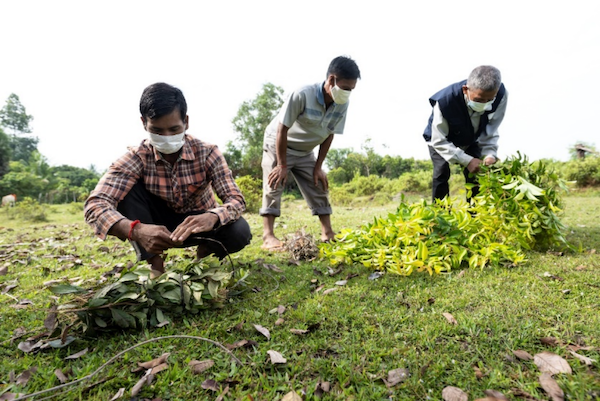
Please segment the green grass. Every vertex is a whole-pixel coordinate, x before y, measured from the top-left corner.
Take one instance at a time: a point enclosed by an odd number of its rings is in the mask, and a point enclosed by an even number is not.
[[[485,389],[496,389],[511,397],[513,387],[540,399],[548,399],[538,383],[539,371],[533,363],[514,360],[512,350],[521,349],[533,354],[546,350],[567,358],[574,374],[554,376],[569,400],[587,400],[600,395],[600,377],[597,361],[589,368],[569,355],[567,344],[597,347],[580,353],[600,362],[600,260],[595,250],[600,251],[600,198],[596,196],[567,196],[564,220],[570,241],[581,247],[582,253],[528,253],[528,262],[516,268],[487,268],[434,276],[418,273],[406,278],[388,274],[376,280],[367,279],[371,271],[359,265],[345,267],[334,277],[327,275],[329,266],[319,260],[298,265],[288,264],[288,254],[271,254],[260,251],[262,221],[258,215],[246,215],[255,238],[250,246],[233,257],[236,264],[251,269],[250,286],[254,289],[232,299],[224,308],[187,316],[159,329],[120,332],[89,339],[75,333],[79,338],[65,349],[47,349],[35,354],[26,354],[16,348],[27,336],[10,342],[15,329],[22,327],[33,334],[43,333],[43,322],[53,294],[42,285],[51,279],[80,277],[85,288],[117,264],[135,260],[129,245],[113,238],[103,242],[96,239],[74,206],[49,206],[46,223],[32,223],[11,219],[0,209],[0,266],[8,266],[8,274],[0,277],[0,286],[15,282],[19,286],[0,296],[0,391],[31,393],[58,385],[54,370],[72,371],[71,381],[91,373],[118,352],[147,339],[175,334],[205,337],[226,345],[242,339],[257,341],[257,346],[232,351],[245,365],[237,367],[226,353],[209,343],[187,339],[169,339],[138,347],[111,364],[94,378],[56,397],[61,400],[108,400],[123,386],[126,390],[125,400],[142,373],[131,372],[140,363],[170,352],[168,369],[158,373],[153,383],[140,392],[142,398],[170,400],[214,399],[221,393],[203,389],[200,383],[209,378],[230,386],[224,400],[277,400],[293,389],[307,400],[318,399],[313,391],[318,383],[328,381],[333,388],[320,399],[369,400],[440,400],[443,387],[453,385],[469,393],[469,399],[483,398]],[[276,221],[276,233],[281,236],[302,229],[318,237],[318,221],[301,201],[285,202],[282,217]],[[392,206],[334,208],[333,229],[358,226],[396,209]],[[383,381],[389,370],[406,367],[411,375],[406,381],[388,389]],[[10,386],[9,372],[19,373],[35,365],[38,369],[26,386]],[[191,360],[213,359],[216,365],[200,375],[193,375],[186,364]],[[270,365],[267,350],[279,351],[288,361],[283,365]],[[260,258],[281,268],[283,273],[270,272],[254,261]],[[276,326],[277,314],[268,312],[280,305],[285,305],[284,324]],[[272,332],[269,341],[251,326],[258,323]],[[63,360],[67,356],[88,347],[89,352],[77,360]],[[16,310],[14,298],[31,300],[33,305]],[[560,341],[555,347],[542,344],[539,338],[553,336]],[[304,336],[292,334],[289,329],[304,329],[319,326]],[[444,311],[452,314],[459,324],[451,326],[443,316]],[[172,256],[192,257],[191,251],[176,250]],[[345,286],[336,286],[335,282],[355,273]],[[326,286],[316,294],[313,279]],[[335,287],[339,289],[325,296],[322,290]],[[103,383],[88,389],[89,384],[106,379]],[[484,374],[477,379],[474,365]],[[241,332],[232,328],[244,321]],[[67,302],[67,295],[58,302]]]

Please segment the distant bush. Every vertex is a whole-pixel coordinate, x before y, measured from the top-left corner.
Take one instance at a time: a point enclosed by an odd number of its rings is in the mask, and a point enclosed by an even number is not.
[[[432,187],[432,173],[429,171],[418,171],[406,173],[399,177],[398,180],[400,185],[401,191],[407,192],[411,192],[422,193],[430,191]]]
[[[9,218],[16,219],[14,218],[35,222],[47,222],[47,214],[48,208],[43,206],[33,199],[29,197],[25,197],[24,199],[16,203],[15,207],[7,209],[7,214]]]
[[[82,213],[84,209],[84,202],[72,202],[69,204],[68,211],[72,214],[82,214]]]
[[[578,187],[600,186],[600,158],[596,157],[588,157],[582,160],[574,160],[567,163],[562,169],[564,178],[570,181],[576,181],[577,188]]]
[[[246,203],[246,211],[252,213],[257,213],[262,203],[262,180],[248,175],[237,178],[236,180],[235,180],[243,195],[245,199]]]

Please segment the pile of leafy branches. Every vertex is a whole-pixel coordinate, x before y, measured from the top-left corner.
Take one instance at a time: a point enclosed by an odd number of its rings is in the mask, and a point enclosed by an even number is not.
[[[506,265],[513,266],[525,260],[524,249],[546,249],[553,246],[570,247],[562,232],[564,228],[559,219],[561,203],[560,190],[566,190],[566,183],[541,162],[529,163],[526,157],[519,155],[491,167],[484,167],[479,175],[480,192],[470,203],[448,198],[430,205],[425,201],[407,205],[403,200],[395,213],[391,213],[385,218],[375,218],[374,222],[355,230],[347,229],[338,234],[335,242],[320,245],[320,256],[334,263],[359,263],[378,270],[385,270],[402,275],[409,275],[414,271],[426,271],[432,274],[446,272],[465,266],[482,268],[487,265]]]
[[[229,290],[247,278],[247,273],[239,270],[236,274],[243,275],[233,283],[233,273],[226,270],[224,266],[215,267],[201,261],[189,264],[182,272],[170,271],[156,278],[150,278],[150,269],[139,267],[122,273],[117,281],[95,290],[87,290],[71,285],[57,285],[49,289],[56,294],[79,293],[76,297],[67,304],[59,305],[58,310],[65,313],[75,313],[86,334],[92,334],[99,330],[138,328],[144,328],[148,326],[159,327],[169,322],[169,317],[186,313],[196,313],[203,309],[220,308],[227,299]]]

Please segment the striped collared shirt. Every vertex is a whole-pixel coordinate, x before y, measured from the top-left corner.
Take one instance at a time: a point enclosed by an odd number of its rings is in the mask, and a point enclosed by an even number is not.
[[[86,222],[94,228],[96,235],[104,239],[112,226],[125,217],[116,210],[118,204],[126,195],[137,181],[142,179],[147,190],[165,201],[176,213],[203,212],[211,212],[217,215],[221,225],[237,220],[245,209],[245,201],[222,154],[216,146],[201,141],[187,134],[178,161],[172,166],[145,139],[139,146],[129,148],[127,153],[112,164],[87,199],[84,210]],[[214,193],[223,201],[222,205],[217,204]]]

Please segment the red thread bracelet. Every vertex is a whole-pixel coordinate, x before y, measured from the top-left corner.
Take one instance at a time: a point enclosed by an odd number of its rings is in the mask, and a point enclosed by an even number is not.
[[[131,222],[128,237],[129,240],[132,240],[132,236],[133,230],[136,225],[141,223],[140,220],[136,220]]]

